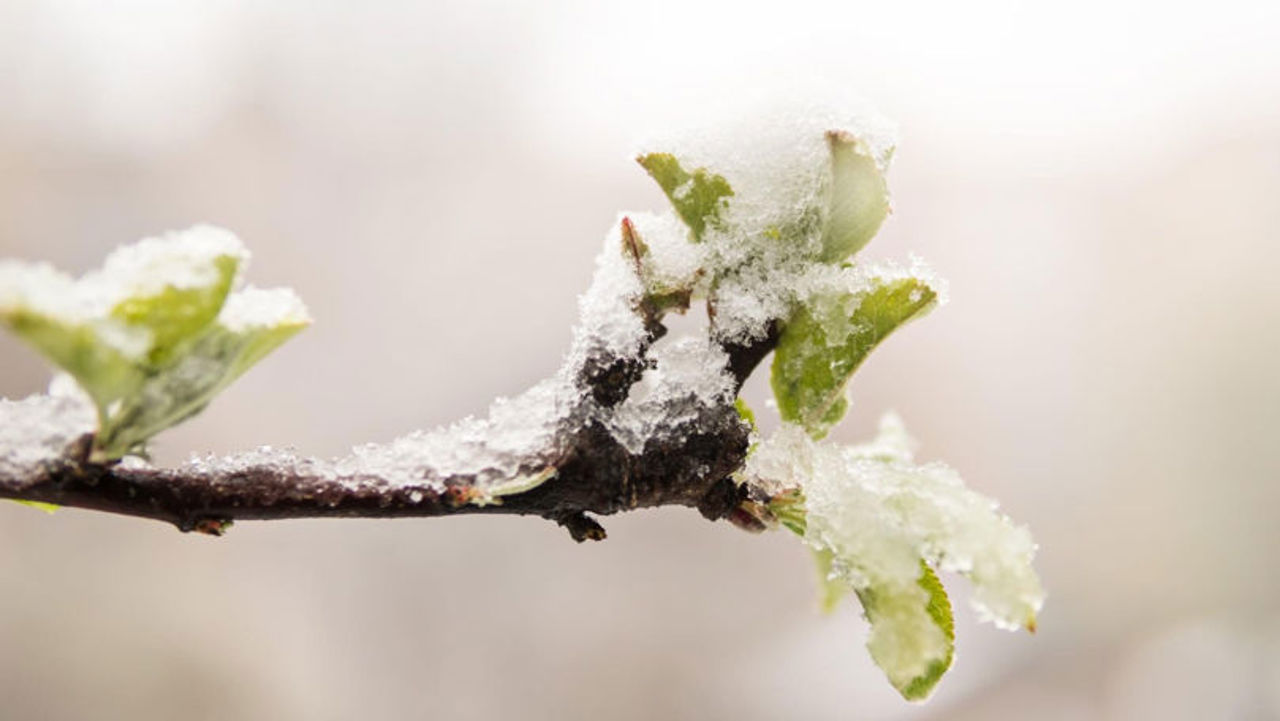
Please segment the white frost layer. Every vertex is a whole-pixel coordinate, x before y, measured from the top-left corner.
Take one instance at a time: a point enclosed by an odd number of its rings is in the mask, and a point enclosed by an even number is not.
[[[604,247],[597,257],[595,272],[589,290],[579,298],[580,321],[576,330],[569,364],[582,363],[588,354],[600,351],[622,357],[634,357],[644,340],[645,331],[642,319],[634,310],[645,290],[632,262],[624,256],[619,235],[615,230],[606,237]]]
[[[647,250],[642,263],[642,271],[646,288],[660,292],[693,287],[706,277],[703,268],[707,261],[708,246],[689,242],[688,228],[672,210],[659,214],[640,212],[621,214],[607,243],[620,247],[621,241],[620,227],[623,218],[629,218]]]
[[[13,261],[0,261],[0,308],[25,308],[72,323],[89,321],[107,316],[113,308],[126,298],[154,296],[168,287],[183,289],[208,285],[218,280],[217,259],[225,257],[233,259],[243,268],[249,254],[237,237],[225,229],[204,225],[194,227],[120,247],[108,256],[102,268],[88,273],[77,281],[46,263],[30,264]]]
[[[727,371],[728,355],[708,339],[687,337],[656,345],[649,355],[655,364],[632,389],[628,398],[607,417],[607,425],[616,439],[632,453],[642,453],[648,440],[665,438],[667,434],[678,432],[680,425],[695,420],[702,408],[732,401],[734,381]]]
[[[224,257],[236,260],[242,273],[250,255],[240,240],[228,230],[210,225],[197,225],[188,229],[146,239],[118,248],[107,257],[101,270],[87,275],[82,281],[91,286],[100,285],[105,294],[119,299],[132,296],[151,296],[171,287],[180,289],[204,287],[216,282],[219,276],[215,261]]]
[[[646,143],[645,151],[672,153],[689,173],[700,166],[724,177],[733,189],[724,223],[760,242],[769,230],[790,224],[799,211],[821,203],[829,184],[831,158],[826,133],[833,130],[846,130],[866,145],[882,170],[887,170],[898,137],[894,124],[865,103],[850,102],[849,106],[837,107],[824,103],[799,102],[765,108],[688,132]]]
[[[939,568],[963,573],[974,583],[973,603],[980,617],[1008,630],[1033,625],[1045,595],[1031,564],[1037,548],[1028,531],[997,511],[996,502],[968,489],[953,470],[939,463],[914,464],[910,442],[895,415],[883,419],[880,436],[869,445],[849,447],[813,441],[797,426],[786,425],[758,447],[748,460],[746,475],[784,485],[800,485],[806,497],[807,541],[815,547],[833,550],[842,573],[856,589],[880,584],[903,587],[919,578],[921,557]]]
[[[930,595],[918,582],[909,582],[891,587],[878,585],[872,602],[874,610],[868,609],[867,614],[871,627],[867,643],[868,651],[895,687],[904,692],[913,681],[926,675],[933,664],[945,661],[951,652],[951,643],[944,631],[929,613]]]
[[[0,261],[0,315],[21,311],[53,318],[66,325],[88,325],[100,340],[129,358],[141,357],[151,349],[152,335],[148,328],[130,326],[110,316],[112,310],[126,299],[151,297],[170,287],[181,289],[210,286],[220,279],[219,259],[231,259],[242,271],[250,256],[240,240],[226,229],[200,225],[117,248],[107,257],[102,268],[88,273],[77,280],[45,263],[30,264],[14,261]]]
[[[312,320],[306,307],[296,293],[289,288],[261,289],[249,286],[228,296],[217,318],[218,323],[234,332],[242,332],[250,329],[309,324]]]
[[[715,331],[722,338],[742,342],[762,337],[771,321],[786,316],[805,291],[804,278],[822,251],[822,233],[828,217],[832,159],[827,133],[834,130],[847,131],[867,147],[883,173],[887,169],[896,138],[892,124],[869,108],[841,109],[799,101],[780,110],[746,114],[752,119],[725,122],[699,131],[647,143],[645,151],[672,153],[688,173],[702,167],[725,178],[733,191],[718,224],[709,225],[703,237],[707,276],[717,278]]]
[[[21,400],[0,399],[0,476],[16,478],[30,477],[43,464],[57,459],[75,439],[94,430],[96,419],[92,404],[76,394],[42,395],[30,396]]]
[[[541,472],[557,450],[560,422],[568,415],[573,399],[570,389],[557,378],[539,384],[517,397],[495,400],[486,419],[467,418],[448,426],[429,431],[417,431],[385,444],[371,444],[355,448],[351,456],[336,463],[333,471],[341,476],[370,476],[383,478],[395,485],[436,485],[438,490],[444,490],[443,481],[450,476],[474,476],[478,490],[506,483],[517,477]]]

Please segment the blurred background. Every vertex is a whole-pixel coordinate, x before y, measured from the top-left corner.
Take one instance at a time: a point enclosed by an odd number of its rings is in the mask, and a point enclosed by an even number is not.
[[[867,252],[881,258],[920,253],[951,283],[952,303],[884,344],[857,376],[843,441],[866,437],[883,410],[899,410],[929,459],[945,459],[1035,532],[1049,598],[1036,637],[975,624],[960,579],[948,579],[958,610],[958,663],[926,706],[905,704],[869,660],[857,608],[820,617],[808,553],[786,534],[752,536],[674,508],[605,519],[610,540],[580,547],[543,520],[500,518],[242,523],[223,539],[180,535],[168,526],[68,509],[51,515],[0,503],[0,719],[708,719],[1280,719],[1280,372],[1280,287],[1280,6],[1273,2],[1152,3],[1096,0],[1054,5],[986,0],[964,3],[518,2],[2,2],[0,25],[0,256],[48,260],[77,273],[95,266],[113,246],[203,221],[235,230],[256,253],[248,277],[258,285],[293,285],[318,321],[241,380],[198,418],[155,441],[159,461],[271,443],[322,456],[478,412],[557,369],[602,237],[621,209],[663,209],[664,199],[630,157],[640,138],[697,122],[730,98],[779,95],[806,84],[860,93],[901,126],[892,182],[896,213]],[[0,336],[0,395],[18,397],[43,389],[49,372],[32,351]],[[764,417],[765,384],[753,381],[748,394]]]

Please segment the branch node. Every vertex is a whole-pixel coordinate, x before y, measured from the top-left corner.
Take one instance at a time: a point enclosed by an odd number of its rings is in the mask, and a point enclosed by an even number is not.
[[[233,524],[232,519],[218,518],[204,518],[182,524],[179,527],[182,532],[192,532],[217,537],[221,537],[230,529]]]
[[[578,511],[563,514],[553,517],[557,524],[567,529],[573,539],[580,543],[588,540],[597,541],[604,540],[608,534],[600,523],[583,512]]]

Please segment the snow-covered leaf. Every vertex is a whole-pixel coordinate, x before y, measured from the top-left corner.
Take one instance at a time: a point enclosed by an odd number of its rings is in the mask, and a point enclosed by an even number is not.
[[[151,343],[147,361],[152,365],[161,366],[181,352],[185,343],[200,334],[216,317],[230,291],[241,261],[235,254],[227,253],[196,261],[210,264],[213,272],[207,275],[207,282],[185,286],[167,284],[152,294],[139,293],[125,297],[111,310],[110,317],[117,319],[127,327],[150,331]]]
[[[822,548],[812,549],[819,586],[819,601],[821,610],[825,613],[832,613],[843,599],[853,590],[847,581],[836,573],[833,568],[834,555],[830,549]]]
[[[116,458],[133,449],[154,434],[198,412],[221,389],[310,321],[300,301],[289,291],[231,290],[248,255],[240,241],[228,231],[199,225],[188,230],[145,240],[113,251],[102,268],[75,280],[44,264],[0,263],[0,321],[75,379],[98,408],[99,428],[95,441],[95,458]]]
[[[934,572],[925,561],[920,561],[921,576],[913,583],[899,584],[874,584],[858,590],[857,594],[872,630],[866,646],[872,657],[885,673],[891,683],[906,699],[915,701],[925,699],[950,667],[954,656],[954,623],[950,602],[944,588]],[[829,585],[841,582],[839,578],[827,581]]]
[[[830,614],[850,592],[855,592],[872,627],[867,649],[894,686],[909,700],[924,700],[950,666],[954,653],[954,623],[950,602],[945,590],[935,573],[923,559],[919,560],[920,576],[916,579],[872,583],[854,570],[856,562],[840,557],[832,547],[818,545],[811,548],[818,579],[820,608]],[[807,515],[803,510],[803,495],[797,492],[776,499],[769,507],[785,526],[803,537],[807,534]]]
[[[784,327],[774,355],[771,381],[782,419],[802,425],[815,439],[825,436],[829,428],[843,416],[847,406],[845,387],[850,377],[874,347],[898,327],[928,310],[936,300],[937,292],[921,279],[909,277],[892,280],[875,280],[868,289],[859,292],[820,295],[801,305]]]
[[[695,241],[701,240],[708,224],[718,223],[727,198],[734,194],[726,178],[699,167],[691,172],[684,169],[674,155],[667,153],[651,153],[639,156],[637,160],[655,180],[669,199],[679,216],[688,226]]]
[[[834,130],[826,134],[831,153],[831,182],[826,220],[822,236],[822,261],[839,262],[860,250],[876,233],[890,211],[889,192],[883,172],[871,148],[848,131]]]
[[[878,437],[869,443],[850,447],[811,438],[804,428],[788,423],[757,445],[738,478],[770,494],[769,509],[782,525],[798,534],[816,551],[824,604],[851,589],[857,592],[873,628],[868,649],[893,683],[907,698],[924,698],[950,664],[954,633],[949,602],[932,568],[961,573],[973,584],[972,604],[980,617],[1004,629],[1033,628],[1045,595],[1032,563],[1037,548],[1028,531],[997,511],[996,502],[967,488],[953,470],[939,463],[917,464],[913,457],[913,444],[896,415],[884,416]]]
[[[133,351],[140,345],[131,341],[139,336],[119,322],[109,318],[80,320],[48,314],[36,307],[15,303],[0,303],[0,318],[9,329],[36,349],[53,363],[76,379],[99,408],[100,417],[105,419],[112,404],[136,391],[144,379],[144,371]],[[3,283],[10,279],[0,271],[0,293],[4,290]]]
[[[202,334],[168,365],[146,377],[137,392],[123,399],[100,430],[97,445],[107,457],[119,457],[157,433],[198,413],[223,389],[269,353],[306,326],[309,322],[299,305],[281,315],[253,324],[238,324],[233,317],[221,318]],[[252,296],[271,291],[242,290]]]

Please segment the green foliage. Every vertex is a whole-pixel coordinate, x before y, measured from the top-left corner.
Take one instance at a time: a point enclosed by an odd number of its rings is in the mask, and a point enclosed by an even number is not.
[[[851,588],[847,581],[840,577],[834,567],[835,554],[829,549],[820,548],[812,550],[819,583],[819,599],[821,610],[825,613],[833,613],[839,604],[848,594]]]
[[[120,399],[136,391],[144,379],[144,369],[112,341],[112,336],[127,332],[127,327],[106,319],[83,322],[66,320],[31,308],[18,306],[0,309],[0,318],[15,334],[34,347],[54,364],[71,375],[94,401],[98,409],[100,422],[105,423],[108,417],[107,409]]]
[[[924,591],[925,605],[920,608],[920,594],[916,592],[901,593],[892,587],[872,586],[856,591],[872,629],[873,639],[869,645],[873,658],[884,670],[903,697],[913,701],[925,699],[950,667],[954,658],[954,622],[950,601],[936,573],[922,560],[918,586]],[[903,676],[894,665],[917,666],[922,658],[926,660],[924,671],[916,675]],[[944,644],[940,654],[932,645],[933,634],[929,624],[941,631]],[[884,632],[892,641],[891,649],[883,651],[875,642],[875,635]]]
[[[771,382],[782,419],[802,426],[815,438],[822,438],[843,415],[847,407],[845,388],[848,380],[870,352],[896,328],[927,311],[936,299],[936,292],[918,278],[878,280],[864,293],[820,297],[798,309],[783,329],[774,357]]]
[[[872,640],[869,646],[872,656],[904,698],[915,701],[926,698],[949,668],[954,658],[954,621],[949,597],[936,574],[924,560],[920,560],[921,574],[916,583],[921,592],[909,588],[904,592],[884,584],[855,587],[849,579],[846,564],[857,559],[841,559],[831,548],[816,546],[811,549],[818,580],[820,609],[831,614],[852,591],[856,594],[872,627]],[[777,496],[770,501],[768,508],[781,525],[802,537],[808,532],[803,492],[797,490]],[[923,666],[922,673],[904,674],[901,669]],[[941,650],[929,642],[938,640],[943,642]],[[877,643],[877,635],[888,639],[888,643]]]
[[[153,367],[136,390],[123,398],[100,429],[96,442],[103,455],[109,458],[117,457],[137,448],[150,437],[198,413],[220,392],[257,362],[304,327],[304,323],[289,323],[266,327],[257,327],[234,331],[220,325],[213,325],[193,339],[184,339],[186,347],[177,353],[170,345],[171,360],[167,364]]]
[[[719,221],[727,199],[734,194],[725,178],[702,168],[696,169],[691,173],[685,170],[673,155],[666,153],[650,153],[636,158],[660,186],[681,218],[689,227],[695,242],[701,240],[708,225],[716,225]]]
[[[743,398],[738,397],[735,401],[735,408],[742,419],[747,422],[753,431],[758,430],[755,414]]]
[[[216,394],[309,322],[299,304],[249,322],[226,323],[219,319],[239,269],[240,257],[233,246],[223,253],[172,252],[155,272],[173,273],[180,281],[168,277],[116,278],[115,299],[103,307],[102,278],[75,282],[50,280],[46,269],[10,265],[1,279],[0,295],[8,299],[0,306],[0,322],[74,378],[96,406],[100,426],[94,440],[93,458],[107,461],[139,449],[153,435],[201,411]],[[95,300],[82,304],[103,311],[69,311],[49,299],[79,293]],[[182,237],[167,240],[166,251],[184,248]]]
[[[163,366],[183,350],[185,344],[196,337],[216,318],[230,291],[239,266],[238,259],[228,254],[212,258],[212,264],[216,270],[213,281],[206,284],[180,288],[167,284],[157,294],[126,297],[110,311],[110,316],[128,327],[146,329],[151,333],[151,348],[147,362],[153,366]]]
[[[58,510],[61,507],[55,504],[36,501],[21,500],[15,499],[10,499],[14,502],[23,505],[51,514]]]
[[[859,251],[875,235],[890,211],[889,193],[885,177],[868,147],[849,133],[842,131],[829,131],[827,137],[831,153],[831,186],[826,224],[823,230],[821,260],[831,263],[839,262]]]

